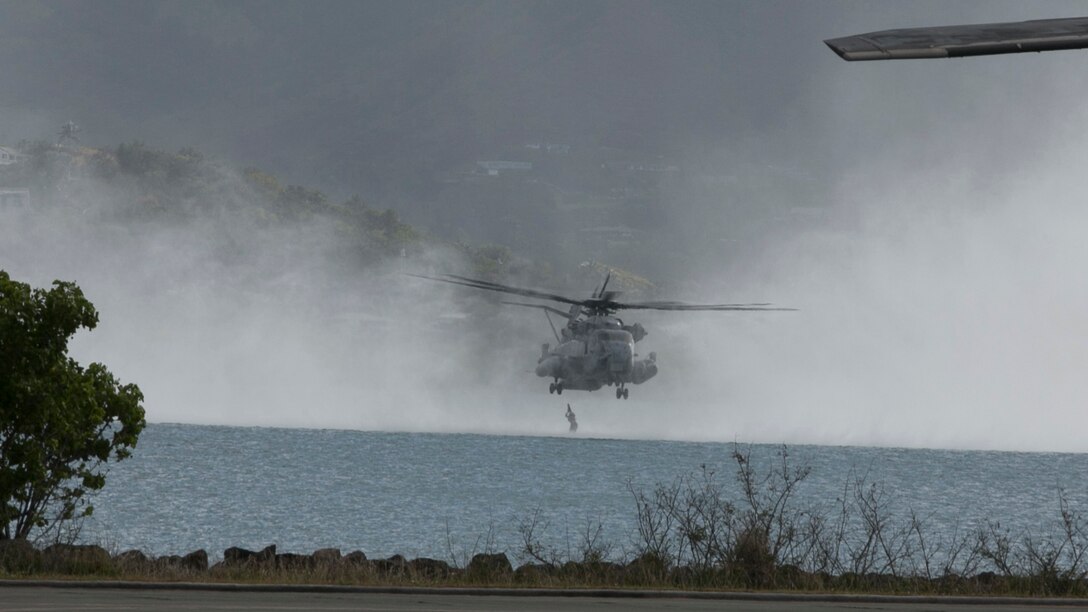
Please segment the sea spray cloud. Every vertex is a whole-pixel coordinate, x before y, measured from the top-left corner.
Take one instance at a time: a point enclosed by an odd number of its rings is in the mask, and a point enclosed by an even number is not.
[[[155,421],[375,429],[475,429],[477,406],[450,399],[509,378],[508,344],[492,344],[471,304],[458,304],[449,290],[406,277],[402,273],[439,267],[459,271],[456,252],[439,246],[368,266],[355,261],[349,240],[333,221],[320,215],[296,222],[266,223],[255,217],[244,182],[228,173],[216,202],[194,204],[194,213],[166,211],[143,217],[125,206],[133,200],[113,182],[87,178],[78,180],[73,195],[63,202],[5,211],[0,231],[0,260],[11,274],[41,287],[56,278],[77,281],[101,312],[101,326],[92,334],[79,335],[72,349],[80,359],[107,362],[122,378],[138,382],[148,396],[148,419]]]
[[[683,415],[670,424],[677,436],[696,431],[684,423],[698,423],[711,439],[731,432],[740,439],[845,444],[1083,451],[1082,430],[1088,424],[1080,408],[1088,399],[1081,372],[1088,359],[1085,342],[1088,282],[1082,272],[1088,264],[1088,210],[1083,193],[1088,118],[1080,101],[1088,83],[1057,54],[1048,64],[1033,56],[999,65],[977,63],[979,74],[958,85],[949,79],[977,69],[966,62],[834,75],[838,83],[849,78],[867,103],[829,110],[828,126],[844,130],[826,144],[838,167],[826,208],[803,225],[764,240],[742,264],[729,266],[729,274],[703,272],[700,291],[765,299],[801,309],[788,316],[711,323],[704,317],[686,329],[701,340],[688,346],[688,379],[670,389]],[[896,99],[887,91],[921,91],[923,95]],[[864,138],[869,127],[882,138]]]

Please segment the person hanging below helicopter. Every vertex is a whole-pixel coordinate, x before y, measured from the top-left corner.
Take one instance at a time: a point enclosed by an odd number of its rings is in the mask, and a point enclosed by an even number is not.
[[[576,432],[578,428],[578,424],[576,420],[576,415],[572,410],[570,404],[567,404],[566,418],[570,424],[569,431],[572,433]]]

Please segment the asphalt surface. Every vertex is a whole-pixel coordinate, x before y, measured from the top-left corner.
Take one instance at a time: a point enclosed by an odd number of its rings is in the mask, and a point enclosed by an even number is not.
[[[133,584],[99,583],[95,584],[0,582],[0,611],[56,611],[151,610],[169,612],[209,612],[223,610],[260,610],[281,611],[304,610],[336,611],[343,610],[378,611],[420,610],[440,612],[516,610],[537,611],[553,610],[586,611],[616,610],[735,611],[775,612],[850,610],[919,612],[942,611],[966,612],[997,609],[1003,612],[1032,612],[1088,608],[1088,600],[1052,600],[1001,598],[966,598],[800,595],[792,594],[698,593],[607,591],[529,591],[462,589],[394,589],[274,586]]]

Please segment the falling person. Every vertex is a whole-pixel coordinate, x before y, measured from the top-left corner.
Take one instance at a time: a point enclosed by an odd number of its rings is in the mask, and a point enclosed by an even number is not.
[[[567,404],[567,410],[565,415],[570,425],[569,430],[572,433],[576,432],[578,428],[578,424],[576,420],[576,415],[572,410],[570,404]]]

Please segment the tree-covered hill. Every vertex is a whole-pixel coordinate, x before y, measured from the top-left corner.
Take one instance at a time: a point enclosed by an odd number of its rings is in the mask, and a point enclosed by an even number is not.
[[[106,148],[61,145],[39,142],[21,142],[17,148],[24,158],[18,163],[0,167],[0,188],[29,188],[31,213],[42,210],[83,215],[91,213],[96,221],[122,226],[146,224],[175,224],[212,219],[222,215],[245,220],[238,231],[257,232],[289,229],[310,223],[324,223],[332,229],[340,262],[360,268],[420,255],[428,250],[443,249],[456,253],[461,263],[448,262],[448,271],[460,271],[491,279],[513,278],[545,285],[554,282],[549,265],[528,258],[507,245],[448,241],[402,221],[394,210],[376,208],[357,195],[338,202],[319,189],[283,183],[277,176],[256,168],[235,169],[190,147],[171,153],[137,141]]]

